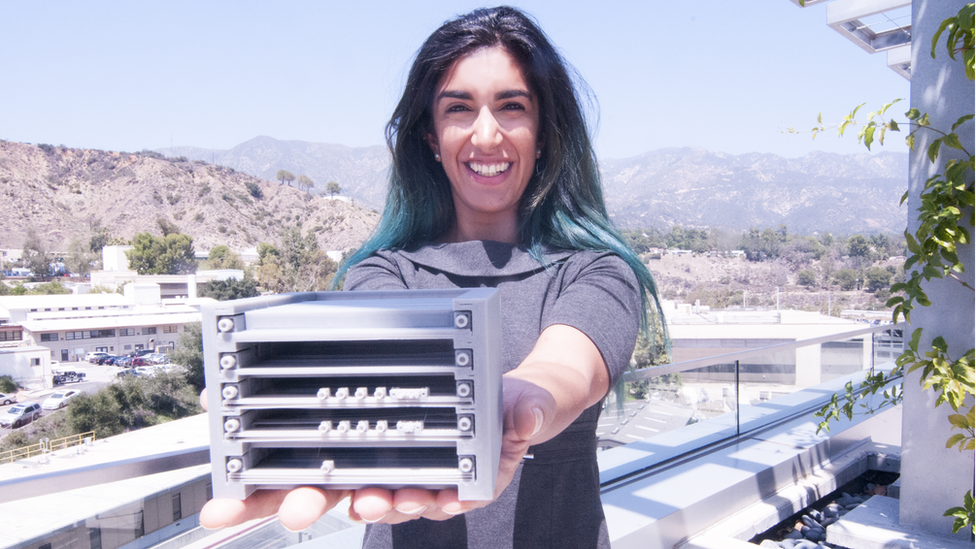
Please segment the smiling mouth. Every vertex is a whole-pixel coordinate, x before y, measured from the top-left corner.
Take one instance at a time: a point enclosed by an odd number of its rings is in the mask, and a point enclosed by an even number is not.
[[[474,162],[468,162],[467,165],[471,170],[480,175],[488,177],[493,177],[508,170],[512,164],[511,162],[507,162],[491,164],[481,164]]]

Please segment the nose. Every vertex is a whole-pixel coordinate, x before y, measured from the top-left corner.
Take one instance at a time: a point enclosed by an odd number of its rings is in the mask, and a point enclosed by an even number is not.
[[[483,107],[474,123],[474,125],[471,141],[474,146],[487,150],[491,149],[501,144],[502,140],[499,124],[488,107]]]

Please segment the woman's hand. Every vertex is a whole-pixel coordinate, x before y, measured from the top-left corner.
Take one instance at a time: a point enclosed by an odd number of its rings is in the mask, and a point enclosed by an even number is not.
[[[605,396],[609,382],[606,366],[597,348],[584,334],[569,326],[553,325],[544,331],[532,352],[520,366],[503,377],[503,436],[499,467],[494,494],[496,499],[511,482],[529,446],[543,442],[559,434],[586,409]],[[423,517],[432,520],[444,520],[486,505],[491,501],[460,501],[456,490],[399,489],[365,488],[353,491],[304,487],[291,490],[259,490],[245,500],[213,499],[201,510],[200,523],[206,528],[221,528],[277,513],[283,526],[294,531],[305,530],[347,496],[351,496],[350,518],[361,522],[395,524]],[[205,391],[200,403],[206,408]]]

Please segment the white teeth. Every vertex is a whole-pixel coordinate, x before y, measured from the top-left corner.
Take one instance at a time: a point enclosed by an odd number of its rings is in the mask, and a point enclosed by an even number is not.
[[[490,177],[494,176],[507,170],[511,166],[511,162],[507,162],[495,164],[489,164],[487,165],[471,162],[467,164],[472,170],[480,175]]]

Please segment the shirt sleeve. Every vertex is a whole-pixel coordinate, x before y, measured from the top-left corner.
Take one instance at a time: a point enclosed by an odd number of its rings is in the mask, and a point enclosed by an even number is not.
[[[627,263],[617,255],[606,253],[582,265],[575,265],[578,256],[571,259],[556,302],[543,317],[543,329],[554,324],[569,325],[581,331],[596,345],[606,363],[612,384],[628,369],[639,329],[642,303],[636,275]]]
[[[346,275],[343,288],[350,291],[363,290],[397,290],[408,289],[398,266],[391,257],[377,253],[370,256],[350,268]]]

